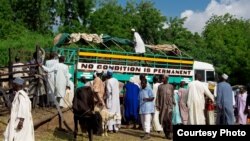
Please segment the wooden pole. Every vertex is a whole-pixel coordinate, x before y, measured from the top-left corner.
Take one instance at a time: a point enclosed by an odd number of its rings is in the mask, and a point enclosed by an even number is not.
[[[13,69],[12,65],[11,52],[11,48],[9,48],[9,63],[8,67],[9,77],[9,87],[13,86],[12,85],[13,73],[12,75],[13,70],[11,69]]]
[[[2,93],[4,100],[4,101],[7,106],[9,111],[11,110],[11,101],[10,101],[8,96],[6,95],[5,91],[0,88],[0,93]]]
[[[33,107],[35,110],[36,105],[38,101],[38,96],[39,88],[38,90],[39,84],[39,79],[35,77],[34,79],[37,81],[36,84],[35,89],[35,93],[33,95]],[[38,64],[38,54],[39,56],[38,51],[38,46],[36,46],[36,52],[35,52],[36,54],[35,58],[32,59],[35,59],[35,64]],[[39,75],[39,71],[37,66],[35,69],[36,69],[36,73],[37,71]]]

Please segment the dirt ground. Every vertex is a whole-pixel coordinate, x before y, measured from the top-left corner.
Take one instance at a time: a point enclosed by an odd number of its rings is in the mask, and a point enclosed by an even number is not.
[[[66,125],[62,126],[67,130],[65,131],[58,130],[58,120],[57,115],[56,117],[41,126],[35,130],[35,137],[36,141],[73,141],[73,136],[72,131],[69,130],[64,126]],[[143,130],[126,129],[122,127],[118,133],[110,133],[108,137],[106,137],[98,136],[94,135],[94,141],[124,141],[141,141],[140,136],[143,135]],[[55,109],[37,109],[33,110],[33,120],[34,124],[47,117],[52,115],[56,113]],[[1,141],[3,137],[3,133],[6,127],[8,119],[8,116],[6,116],[0,115],[0,135]],[[64,118],[67,124],[71,130],[73,130],[73,115],[71,111],[68,111],[64,113]],[[161,133],[152,132],[150,141],[167,141],[167,140],[163,138],[165,134]],[[78,136],[78,140],[81,141],[82,139],[86,141],[88,140],[87,135],[86,133],[81,133],[81,131],[79,128]]]

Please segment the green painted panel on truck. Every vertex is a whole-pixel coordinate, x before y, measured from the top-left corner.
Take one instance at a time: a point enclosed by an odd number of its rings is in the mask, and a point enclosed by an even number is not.
[[[77,87],[85,86],[84,85],[83,83],[78,80],[83,76],[88,80],[86,81],[89,81],[93,80],[93,74],[95,73],[91,72],[83,72],[78,71],[77,74],[77,78],[78,82],[77,83]],[[118,79],[118,81],[124,82],[129,81],[131,77],[135,76],[139,76],[138,75],[130,74],[124,74],[118,73],[114,73],[113,76],[114,78]],[[179,84],[181,81],[185,81],[188,82],[192,81],[192,77],[184,77],[174,76],[170,76],[169,79],[169,83],[175,83]],[[149,83],[152,84],[153,82],[153,75],[147,75],[146,77]]]

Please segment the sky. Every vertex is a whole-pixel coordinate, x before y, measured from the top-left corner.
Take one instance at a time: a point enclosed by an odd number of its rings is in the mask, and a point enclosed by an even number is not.
[[[223,15],[227,13],[229,13],[233,15],[238,18],[250,19],[250,0],[152,0],[156,8],[160,10],[162,14],[168,17],[177,17],[182,18],[187,17],[187,19],[184,24],[184,28],[185,27],[189,30],[194,33],[195,32],[201,33],[202,32],[206,22],[213,15]],[[126,4],[126,0],[118,0],[121,5],[125,5]]]

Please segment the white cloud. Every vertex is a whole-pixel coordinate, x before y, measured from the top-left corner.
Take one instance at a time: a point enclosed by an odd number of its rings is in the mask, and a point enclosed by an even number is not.
[[[165,29],[169,28],[169,24],[165,23],[163,23],[163,29]]]
[[[250,17],[250,10],[249,6],[250,4],[250,0],[211,0],[211,2],[209,3],[204,11],[197,11],[187,10],[181,13],[181,18],[187,17],[187,19],[184,24],[184,27],[188,28],[191,32],[196,32],[200,33],[202,32],[206,22],[207,22],[212,15],[223,15],[227,13],[229,13],[239,18],[249,19]]]

